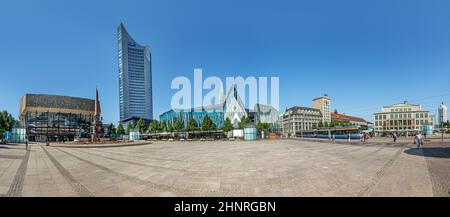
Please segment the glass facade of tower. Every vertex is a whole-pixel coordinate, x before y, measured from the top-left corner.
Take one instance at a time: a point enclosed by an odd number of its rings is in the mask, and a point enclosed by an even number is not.
[[[152,91],[151,55],[149,47],[140,45],[133,40],[126,30],[122,23],[118,28],[118,54],[119,76],[119,94],[120,116],[120,120],[122,121],[129,118],[140,118],[149,120],[153,118]]]

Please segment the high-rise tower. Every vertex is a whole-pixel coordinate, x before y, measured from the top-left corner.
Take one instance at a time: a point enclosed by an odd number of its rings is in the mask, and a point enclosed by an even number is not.
[[[327,123],[331,122],[331,114],[330,109],[331,105],[331,101],[330,97],[326,94],[323,96],[317,97],[312,100],[313,108],[318,109],[321,111],[322,115],[322,121],[323,123],[327,122]]]
[[[443,101],[438,110],[438,123],[440,126],[442,122],[444,122],[448,121],[448,112],[447,108],[444,104]]]
[[[132,118],[149,120],[153,119],[152,86],[151,54],[148,46],[139,45],[129,34],[122,23],[118,27],[118,51],[119,87],[120,122]]]

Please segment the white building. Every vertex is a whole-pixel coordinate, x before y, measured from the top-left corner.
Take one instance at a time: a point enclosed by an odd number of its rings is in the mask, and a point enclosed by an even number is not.
[[[441,125],[442,122],[447,122],[448,120],[448,112],[447,108],[444,104],[443,101],[438,110],[438,123],[436,124]]]
[[[434,119],[432,115],[429,114],[429,111],[423,111],[420,104],[410,104],[405,101],[405,102],[387,106],[382,107],[382,112],[374,113],[374,128],[375,132],[380,133],[390,132],[394,131],[403,132],[412,132],[420,130],[423,130],[425,126],[433,126]]]
[[[322,121],[322,114],[320,110],[315,108],[311,108],[295,106],[291,108],[286,110],[286,111],[283,115],[282,123],[283,133],[285,137],[290,137],[295,136],[302,133],[302,131],[314,129],[318,124],[318,123]]]

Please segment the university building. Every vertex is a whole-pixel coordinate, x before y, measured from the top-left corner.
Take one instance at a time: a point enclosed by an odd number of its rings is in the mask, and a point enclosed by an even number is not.
[[[407,132],[424,131],[428,128],[433,126],[434,122],[434,116],[429,114],[429,111],[423,111],[421,105],[417,104],[411,104],[405,101],[405,102],[382,107],[382,112],[374,113],[374,131],[377,133],[386,133],[395,131],[400,132]]]
[[[206,106],[188,109],[173,109],[161,114],[159,118],[168,128],[172,126],[176,121],[181,120],[186,128],[188,124],[190,119],[193,118],[197,122],[197,126],[201,126],[206,115],[211,119],[217,128],[221,127],[226,119],[229,118],[234,127],[237,128],[240,121],[243,116],[246,116],[253,119],[253,112],[251,112],[245,108],[243,102],[238,94],[237,87],[233,85],[230,89],[227,94],[224,102],[216,105]]]

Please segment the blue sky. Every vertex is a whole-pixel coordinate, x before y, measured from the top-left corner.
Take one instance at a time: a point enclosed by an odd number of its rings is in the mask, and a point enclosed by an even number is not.
[[[373,112],[379,111],[382,106],[406,100],[423,104],[424,108],[435,113],[441,100],[450,104],[450,1],[387,0],[369,1],[354,0],[276,1],[199,0],[175,1],[171,0],[151,1],[57,1],[5,0],[0,3],[1,30],[0,35],[0,111],[5,109],[17,116],[19,99],[24,93],[43,93],[94,98],[96,85],[100,90],[103,116],[106,122],[116,122],[119,116],[116,29],[122,20],[130,34],[141,44],[149,45],[152,53],[154,104],[155,117],[170,108],[170,99],[175,92],[170,89],[171,80],[177,76],[192,77],[194,68],[203,68],[204,76],[280,76],[280,109],[296,105],[310,106],[313,97],[326,93],[332,97],[332,109],[347,114],[361,116],[371,120]]]

